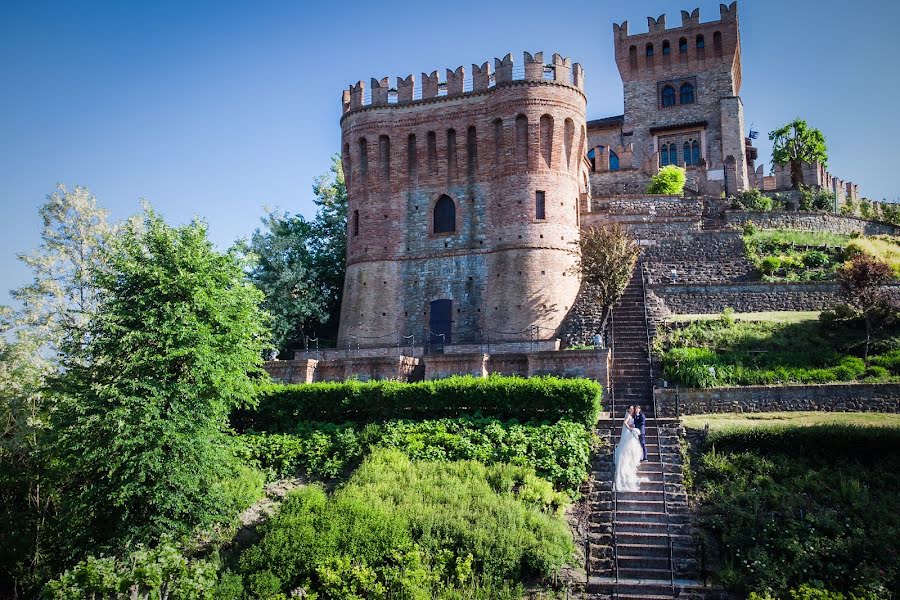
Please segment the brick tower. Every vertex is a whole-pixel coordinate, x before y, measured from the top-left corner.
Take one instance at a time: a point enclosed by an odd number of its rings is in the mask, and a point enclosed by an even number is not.
[[[625,111],[622,127],[623,145],[633,144],[635,165],[648,161],[705,169],[710,183],[720,182],[729,194],[748,188],[748,179],[742,102],[739,96],[741,84],[741,55],[737,3],[720,6],[720,20],[701,23],[699,9],[689,12],[683,10],[681,27],[666,29],[666,15],[648,18],[649,32],[629,35],[628,21],[614,27],[616,62],[624,85]]]
[[[415,343],[442,341],[452,343],[553,337],[576,297],[580,281],[571,271],[575,261],[572,249],[579,236],[578,202],[587,194],[585,112],[582,66],[556,54],[546,66],[542,55],[525,53],[522,67],[515,66],[510,55],[482,65],[473,65],[470,79],[462,67],[446,71],[446,82],[440,82],[437,71],[422,75],[419,87],[412,75],[399,79],[392,90],[388,78],[372,79],[369,99],[362,81],[343,93],[342,158],[348,186],[348,228],[347,272],[339,331],[339,345],[392,346],[399,336],[414,336]]]

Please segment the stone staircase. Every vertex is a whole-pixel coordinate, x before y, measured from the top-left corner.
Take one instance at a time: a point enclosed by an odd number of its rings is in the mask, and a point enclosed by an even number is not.
[[[588,594],[593,598],[632,600],[663,600],[707,597],[702,582],[696,580],[699,571],[698,552],[692,533],[686,492],[683,481],[680,442],[681,429],[676,419],[656,419],[653,409],[649,353],[641,270],[639,264],[615,310],[611,335],[614,361],[607,403],[613,414],[598,423],[598,434],[606,443],[604,452],[595,458],[589,502],[590,520],[588,539]],[[625,407],[640,403],[647,418],[646,431],[647,461],[640,465],[639,475],[648,479],[639,492],[613,492],[612,487],[614,473],[613,452],[620,435]]]

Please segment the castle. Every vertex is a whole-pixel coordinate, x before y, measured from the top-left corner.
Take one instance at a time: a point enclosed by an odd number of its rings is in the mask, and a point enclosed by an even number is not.
[[[547,64],[542,53],[526,54],[520,65],[510,55],[466,69],[447,70],[443,83],[436,71],[416,77],[372,79],[369,94],[362,80],[343,93],[342,158],[348,191],[347,273],[339,329],[339,347],[427,346],[560,338],[577,304],[580,286],[574,250],[582,228],[611,220],[609,207],[644,193],[651,176],[668,163],[686,167],[688,196],[714,198],[753,188],[770,190],[791,188],[789,167],[765,177],[745,128],[741,97],[741,50],[737,3],[721,5],[719,20],[701,23],[699,10],[683,11],[681,27],[667,28],[665,15],[648,19],[649,32],[631,34],[628,22],[614,25],[616,62],[624,84],[624,115],[587,121],[583,66],[555,53]],[[856,187],[831,176],[819,165],[806,165],[808,183],[836,191],[839,197],[856,197]]]

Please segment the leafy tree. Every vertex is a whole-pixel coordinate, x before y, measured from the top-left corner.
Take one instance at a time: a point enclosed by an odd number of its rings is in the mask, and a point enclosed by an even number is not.
[[[579,258],[578,271],[594,302],[601,307],[603,316],[601,330],[605,329],[610,310],[621,297],[630,279],[639,254],[639,246],[631,235],[621,225],[614,224],[602,227],[591,227],[581,233],[579,244]]]
[[[88,325],[85,344],[74,340],[66,346],[65,370],[53,386],[61,398],[52,420],[56,434],[55,456],[63,481],[60,521],[66,526],[67,555],[77,559],[85,550],[120,549],[129,543],[149,543],[165,533],[179,535],[232,515],[224,483],[234,465],[224,434],[229,410],[252,400],[267,332],[265,313],[258,307],[263,295],[246,281],[242,264],[234,252],[217,253],[207,238],[207,225],[197,222],[173,229],[148,208],[141,222],[128,222],[105,255],[109,267],[92,273],[101,304]]]
[[[68,191],[65,186],[59,185],[56,191],[49,195],[39,210],[43,223],[40,246],[31,254],[19,254],[18,258],[34,272],[32,283],[10,292],[23,307],[18,316],[19,325],[30,328],[34,337],[43,339],[52,358],[64,338],[76,338],[95,311],[98,299],[89,273],[103,267],[103,251],[115,230],[107,221],[107,211],[97,206],[96,199],[88,189],[80,186]]]
[[[264,308],[273,316],[273,344],[283,353],[302,344],[304,334],[332,336],[337,330],[345,271],[346,239],[346,211],[347,193],[339,155],[334,155],[330,172],[317,178],[313,186],[318,210],[315,220],[309,221],[302,216],[271,211],[262,219],[263,228],[255,230],[248,249],[254,255],[255,263],[250,272],[251,281],[265,294]]]
[[[668,165],[661,168],[657,174],[651,177],[651,182],[647,189],[647,193],[653,194],[676,195],[682,195],[686,181],[686,173],[685,169],[676,165]]]
[[[773,165],[790,165],[792,185],[796,190],[803,182],[802,163],[817,161],[827,166],[827,149],[824,134],[818,129],[809,127],[805,120],[797,118],[793,121],[769,133],[769,138],[773,143],[773,152],[772,157]]]
[[[58,367],[60,347],[65,337],[81,344],[86,323],[96,311],[98,297],[89,273],[104,268],[103,250],[108,244],[114,229],[107,221],[107,213],[85,187],[76,187],[70,191],[60,184],[39,209],[42,225],[40,245],[31,253],[22,253],[17,256],[33,273],[32,282],[10,293],[19,302],[16,310],[0,306],[0,596],[28,594],[47,577],[52,545],[55,489],[48,466],[47,437],[52,400],[43,387]]]
[[[893,272],[889,264],[867,254],[858,254],[837,270],[837,278],[848,304],[860,312],[865,322],[865,342],[864,359],[867,364],[871,337],[874,326],[887,319],[898,317],[898,308],[883,287],[893,280]]]

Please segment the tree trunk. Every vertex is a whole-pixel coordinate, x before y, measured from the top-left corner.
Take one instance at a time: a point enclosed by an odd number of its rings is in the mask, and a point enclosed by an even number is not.
[[[796,160],[792,160],[790,164],[791,172],[791,181],[793,189],[799,189],[804,183],[802,168],[800,161]]]

